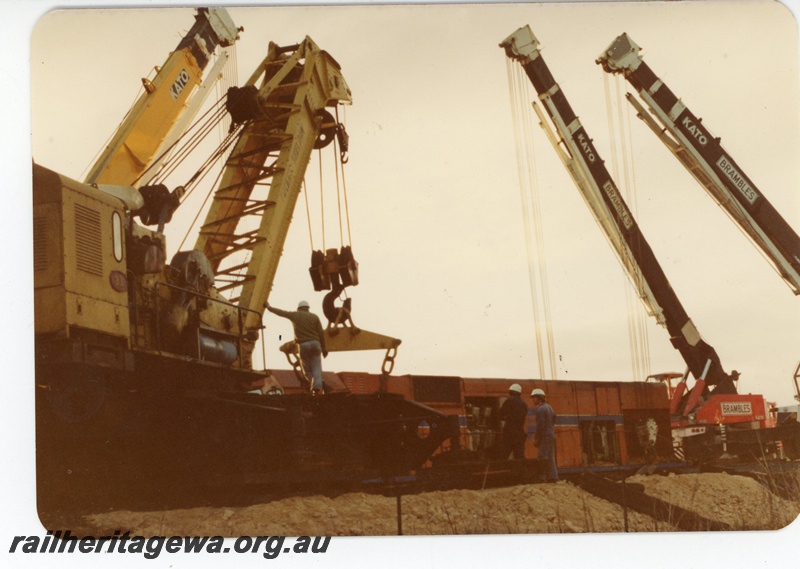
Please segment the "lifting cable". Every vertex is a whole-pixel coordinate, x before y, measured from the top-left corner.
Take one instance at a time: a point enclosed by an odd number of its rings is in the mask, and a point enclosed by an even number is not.
[[[345,177],[344,164],[345,163],[340,152],[338,144],[338,137],[334,137],[334,143],[335,155],[337,159],[336,163],[341,172],[342,193],[343,193],[345,213],[345,219],[347,226],[347,236],[348,234],[347,244],[352,247],[352,237],[349,212],[349,207],[347,189]],[[339,120],[339,105],[337,105],[335,110],[336,114],[336,119],[337,125],[341,124]],[[337,176],[337,193],[338,191],[338,174]],[[344,126],[346,127],[346,115]],[[341,223],[341,211],[340,213],[340,225]]]
[[[534,121],[531,110],[527,102],[530,98],[526,89],[527,83],[521,78],[522,70],[507,58],[507,71],[511,101],[512,119],[514,130],[521,204],[526,241],[527,260],[532,304],[534,316],[534,329],[540,377],[545,378],[557,379],[556,360],[550,312],[549,291],[546,267],[546,261],[538,187],[538,178],[533,146],[532,125]],[[547,344],[548,358],[551,375],[546,375],[542,333],[543,326]],[[542,322],[542,309],[544,313],[544,322]]]
[[[344,165],[345,161],[343,149],[340,153],[338,130],[340,124],[338,114],[338,104],[335,109],[336,114],[335,119],[337,127],[337,135],[333,136],[334,160],[334,164],[336,183],[338,216],[340,240],[340,251],[345,245],[343,231],[344,229],[342,219],[342,197],[344,201],[345,215],[345,220],[347,225],[348,237],[347,245],[352,249],[352,244],[346,186],[344,175]],[[341,291],[345,299],[349,298],[346,287]],[[341,185],[340,182],[340,172],[341,174]]]
[[[170,159],[168,164],[154,177],[154,181],[161,182],[175,172],[189,156],[191,156],[208,135],[213,131],[224,117],[226,113],[224,107],[216,110],[212,116],[204,123],[198,126],[198,130],[188,137],[184,136],[182,139],[187,138],[182,146],[176,150],[175,156]],[[203,171],[209,164],[215,162],[224,150],[218,146],[199,168],[190,179],[190,182],[197,177],[199,172]],[[229,144],[232,137],[228,137],[226,140]]]
[[[340,246],[352,245],[352,238],[347,190],[344,168],[345,161],[342,157],[343,153],[340,149],[339,139],[338,135],[333,135],[334,159],[334,171],[337,201],[337,212],[339,228]],[[323,161],[323,148],[319,148],[317,152],[320,199],[322,244],[322,252],[327,249],[327,237],[325,215],[325,175]],[[308,193],[308,188],[304,180],[303,184],[309,235],[311,250],[314,251],[313,238],[313,233]],[[337,105],[335,118],[338,130],[339,120]],[[346,226],[347,232],[347,240],[345,240],[344,230]]]
[[[215,83],[217,98],[221,100],[225,95],[230,87],[239,85],[238,80],[238,60],[236,48],[237,43],[235,43],[223,49],[223,53],[227,55],[227,62],[223,65],[222,72],[219,78]],[[220,123],[220,139],[222,140],[230,130],[231,119],[229,113]]]
[[[184,235],[178,249],[182,251],[186,241],[198,223],[200,215],[204,211],[209,200],[213,194],[212,192],[208,192],[205,197],[201,206],[202,207],[197,208],[195,215],[189,227]],[[213,188],[217,187],[224,172],[224,168],[221,168],[219,171],[215,180],[211,187]],[[184,199],[187,198],[185,194]]]
[[[182,202],[190,196],[194,190],[210,171],[210,167],[221,159],[238,138],[243,125],[239,125],[231,131],[223,142],[216,148],[212,154],[196,172],[190,177],[189,181],[184,184],[185,191]],[[204,210],[209,200],[212,196],[214,192],[210,191],[206,194],[201,207],[197,209],[194,219],[185,233],[178,250],[182,249],[189,235],[197,224],[199,220],[200,215]],[[225,169],[221,167],[217,173],[214,183],[209,187],[213,188],[217,187]]]
[[[179,143],[183,142],[172,157],[165,163],[151,182],[152,184],[163,183],[203,141],[219,124],[227,114],[224,96],[197,121],[187,129],[184,134],[162,153],[162,157],[172,151]],[[213,166],[226,154],[237,139],[244,125],[239,125],[231,129],[225,138],[212,152],[183,186],[185,191],[182,202],[186,200],[205,177]],[[213,193],[209,192],[186,233],[180,243],[179,250],[183,248],[188,236],[196,225],[200,214]],[[214,188],[221,177],[223,169],[218,172]],[[158,163],[161,157],[153,163]]]
[[[534,182],[531,186],[534,192],[532,198],[534,217],[534,226],[536,234],[536,242],[539,261],[539,270],[541,293],[546,331],[548,352],[551,372],[551,379],[557,379],[556,356],[553,335],[549,289],[547,270],[546,251],[543,230],[543,224],[539,192],[538,174],[535,160],[533,128],[534,123],[531,105],[524,105],[528,118],[523,122],[528,132],[527,136],[530,143],[528,148],[529,154],[529,160],[532,165],[533,177]],[[518,65],[518,71],[521,75],[521,69]],[[525,81],[526,89],[529,83]]]
[[[620,112],[620,137],[625,145],[624,152],[626,171],[628,163],[627,157],[630,156],[630,185],[634,210],[634,215],[638,217],[638,194],[636,180],[635,163],[631,149],[633,146],[631,128],[631,105],[623,103],[622,87],[623,81],[621,76],[616,76],[617,109],[625,108],[625,112]],[[641,374],[638,378],[647,378],[651,373],[651,366],[650,351],[647,321],[648,316],[645,311],[639,309],[634,312],[638,317],[637,327],[638,331],[637,336],[639,345],[638,349],[641,359]],[[639,280],[644,278],[641,274],[637,273]],[[629,179],[626,174],[626,185]],[[627,82],[624,88],[627,92]]]
[[[172,144],[166,149],[152,162],[150,167],[140,174],[133,184],[139,181],[144,175],[158,164],[176,148],[175,155],[170,157],[166,162],[161,165],[158,172],[153,178],[152,183],[161,183],[177,169],[182,163],[197,147],[222,119],[226,113],[224,98],[214,105],[194,123]]]
[[[612,166],[615,180],[622,181],[621,188],[634,218],[638,218],[638,199],[636,191],[634,161],[628,159],[630,152],[630,119],[626,123],[621,100],[621,92],[619,79],[615,82],[617,119],[615,120],[608,74],[604,74],[604,89],[608,126],[611,144]],[[644,281],[637,264],[629,259],[621,264],[625,280],[631,279],[634,285],[634,291],[624,281],[629,346],[633,379],[639,380],[650,375],[650,354],[646,311],[642,311],[640,303],[634,301],[634,293],[638,295]],[[626,267],[632,267],[635,274],[631,274]],[[617,149],[617,140],[621,150]],[[624,255],[628,249],[622,249]],[[622,163],[620,167],[620,154]]]
[[[341,187],[341,197],[344,201],[344,217],[347,224],[347,244],[352,247],[352,235],[350,231],[350,208],[347,202],[347,184],[344,178],[344,161],[342,158],[342,154],[339,149],[339,136],[333,136],[333,148],[336,166],[336,195],[340,196],[339,179],[340,171],[342,176]],[[344,239],[342,223],[342,211],[340,202],[339,207],[339,238],[344,246]],[[339,125],[339,107],[337,104],[336,109],[336,124]]]
[[[333,162],[336,191],[337,212],[339,229],[339,244],[340,252],[344,250],[346,244],[352,246],[352,238],[347,191],[344,169],[344,165],[347,161],[346,154],[347,147],[346,140],[346,128],[339,121],[339,111],[338,104],[335,108],[335,117],[331,117],[327,112],[326,115],[334,120],[335,124],[332,130],[332,138],[334,154]],[[327,248],[327,227],[325,207],[325,191],[326,181],[325,166],[323,162],[323,150],[330,144],[325,144],[317,150],[320,203],[320,220],[322,243],[321,253],[326,256]],[[310,247],[312,254],[312,265],[317,251],[314,245],[313,228],[308,187],[304,177],[303,188]],[[347,299],[347,289],[343,286],[340,293]],[[347,228],[347,244],[344,235],[345,224]]]
[[[305,177],[302,182],[302,192],[304,196],[307,218],[307,223],[308,227],[311,250],[314,251],[313,238],[311,219],[310,208],[308,196],[308,190],[306,184]]]
[[[319,179],[320,196],[321,218],[322,244],[322,248],[323,254],[326,250],[326,243],[325,220],[324,193],[323,174],[322,149],[318,149]]]
[[[529,199],[529,194],[525,187],[527,181],[525,156],[522,150],[522,135],[519,127],[522,120],[519,116],[521,109],[521,105],[517,91],[519,83],[514,65],[507,59],[507,69],[511,101],[512,119],[515,137],[515,147],[517,158],[517,165],[520,196],[522,203],[523,224],[525,233],[527,260],[532,305],[534,314],[534,329],[538,364],[540,377],[545,377],[541,331],[539,324],[541,320],[539,313],[539,306],[535,273],[534,255],[531,244],[532,240]]]
[[[337,206],[337,210],[339,229],[340,244],[344,244],[342,214],[342,194],[339,176],[339,160],[334,156],[334,165],[336,186]],[[338,146],[335,136],[333,141],[335,154],[337,154]]]

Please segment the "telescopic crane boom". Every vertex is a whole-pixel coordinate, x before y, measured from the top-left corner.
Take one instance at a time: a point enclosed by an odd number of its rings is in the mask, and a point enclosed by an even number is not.
[[[640,47],[626,34],[622,34],[606,49],[596,61],[607,73],[623,75],[634,88],[648,109],[644,108],[631,94],[625,96],[636,109],[639,116],[695,178],[765,254],[776,270],[796,295],[800,293],[800,238],[721,145],[720,139],[713,136],[698,117],[691,112],[655,74],[639,55]]]
[[[231,46],[238,40],[239,31],[224,8],[199,8],[195,17],[195,23],[157,72],[152,80],[142,79],[145,91],[133,106],[88,174],[84,183],[122,185],[139,187],[145,184],[156,171],[145,174],[159,154],[181,135],[211,90],[210,86],[216,79],[227,60],[227,54],[223,52],[203,79],[203,73],[210,63],[217,48]]]
[[[636,284],[640,275],[644,282],[639,289],[648,291],[649,304],[657,307],[674,347],[679,351],[697,382],[683,412],[688,413],[697,402],[706,385],[731,384],[730,376],[725,372],[715,349],[704,341],[685,311],[617,187],[612,179],[591,139],[571,107],[563,91],[556,82],[541,55],[538,41],[528,26],[519,29],[500,44],[508,57],[519,62],[538,94],[566,150],[561,149],[558,140],[540,113],[542,125],[581,193],[627,269],[631,280]],[[673,413],[685,389],[685,380],[673,399]]]

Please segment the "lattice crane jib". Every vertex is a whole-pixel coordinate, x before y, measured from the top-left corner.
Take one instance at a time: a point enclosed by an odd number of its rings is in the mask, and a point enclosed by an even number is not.
[[[227,291],[240,307],[260,311],[271,289],[285,240],[312,151],[331,116],[325,108],[351,102],[351,93],[336,61],[307,37],[302,43],[287,48],[271,44],[268,55],[244,87],[228,93],[228,106],[235,123],[245,123],[242,132],[226,163],[223,173],[195,247],[206,254],[213,265],[219,291]],[[248,328],[259,327],[255,313],[249,313]]]

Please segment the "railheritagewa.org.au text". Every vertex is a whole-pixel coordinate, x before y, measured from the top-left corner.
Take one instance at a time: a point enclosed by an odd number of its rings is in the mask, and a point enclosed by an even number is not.
[[[331,537],[317,537],[303,536],[295,538],[275,536],[240,537],[227,540],[220,536],[155,536],[149,537],[131,536],[130,532],[115,531],[113,535],[98,537],[88,536],[74,537],[69,530],[49,532],[44,536],[14,536],[8,553],[25,554],[67,554],[112,553],[141,555],[148,559],[157,559],[162,553],[173,554],[185,553],[228,554],[259,554],[266,559],[274,559],[283,554],[326,554],[331,541]]]

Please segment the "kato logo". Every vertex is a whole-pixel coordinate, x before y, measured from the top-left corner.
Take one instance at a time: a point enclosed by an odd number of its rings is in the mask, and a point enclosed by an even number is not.
[[[173,83],[169,90],[170,94],[174,100],[177,100],[180,95],[190,80],[190,77],[184,68]]]
[[[588,140],[585,134],[583,133],[578,135],[577,140],[578,143],[582,149],[585,157],[590,163],[594,163],[596,161],[596,157],[592,150]]]
[[[704,146],[708,143],[708,138],[698,125],[694,123],[690,116],[685,116],[681,122],[681,124],[685,129],[688,133],[692,135],[698,143]]]
[[[720,403],[722,415],[726,416],[730,416],[734,415],[737,416],[752,415],[752,407],[751,402],[744,401],[742,402],[724,402]]]

